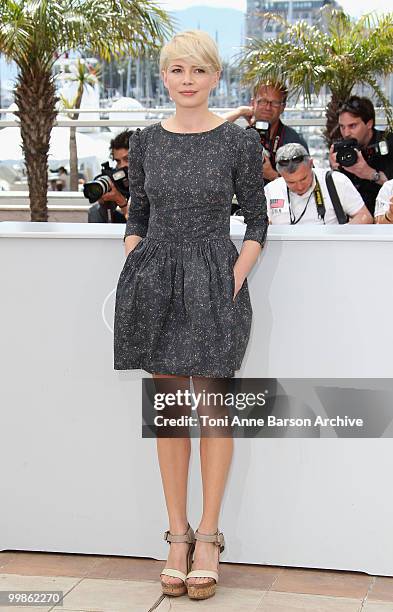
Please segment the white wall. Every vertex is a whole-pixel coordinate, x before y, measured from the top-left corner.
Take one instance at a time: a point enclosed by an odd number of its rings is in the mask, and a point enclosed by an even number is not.
[[[113,371],[111,331],[115,286],[124,261],[122,235],[125,227],[76,224],[1,223],[0,228],[1,286],[1,364],[2,382],[0,463],[2,467],[2,502],[0,506],[0,549],[12,549],[164,557],[167,552],[161,533],[168,527],[153,440],[141,439],[140,372],[117,372]],[[393,452],[390,438],[348,439],[330,437],[323,439],[260,439],[235,441],[235,456],[224,500],[221,525],[228,541],[223,561],[362,571],[393,576],[392,527],[391,523]],[[261,261],[250,280],[254,314],[253,333],[241,375],[245,376],[290,378],[307,377],[392,377],[393,329],[391,324],[393,239],[392,227],[358,227],[348,228],[273,228]],[[194,448],[190,489],[190,520],[195,527],[200,511],[200,487],[196,448]],[[233,226],[233,239],[241,237],[241,227]]]

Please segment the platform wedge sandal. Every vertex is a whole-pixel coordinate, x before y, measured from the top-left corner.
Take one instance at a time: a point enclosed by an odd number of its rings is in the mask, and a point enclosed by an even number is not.
[[[193,570],[187,574],[185,583],[187,588],[188,595],[190,599],[201,600],[214,596],[216,590],[216,586],[218,582],[218,571],[206,570]],[[219,554],[224,551],[225,546],[224,535],[217,530],[217,532],[213,534],[202,534],[197,531],[195,533],[195,540],[212,543],[219,548]],[[209,580],[199,584],[188,584],[188,578],[199,578],[208,578]]]
[[[178,578],[183,582],[179,583],[167,583],[161,580],[162,592],[163,594],[171,596],[180,596],[187,593],[187,588],[185,584],[186,574],[178,570],[170,568],[166,568],[161,572],[160,576],[165,575],[175,578]],[[191,570],[193,551],[194,553],[195,541],[195,536],[192,529],[188,524],[188,529],[186,533],[182,535],[178,535],[172,534],[169,530],[164,533],[164,540],[170,544],[173,543],[189,543],[189,548],[187,554],[187,572]]]

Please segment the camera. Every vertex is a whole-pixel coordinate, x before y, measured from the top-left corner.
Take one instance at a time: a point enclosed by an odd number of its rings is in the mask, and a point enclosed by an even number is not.
[[[270,125],[268,121],[257,120],[252,126],[258,133],[260,137],[261,142],[263,149],[263,161],[265,158],[270,156],[269,152],[270,132]]]
[[[101,165],[101,174],[96,176],[93,181],[88,182],[84,184],[83,191],[84,197],[88,199],[91,204],[97,202],[102,196],[110,191],[113,183],[120,193],[128,199],[129,197],[129,189],[127,172],[123,169],[117,169],[111,168],[109,162],[106,162]]]
[[[358,156],[357,151],[360,150],[357,139],[351,138],[340,140],[334,143],[333,151],[337,154],[336,159],[337,163],[344,167],[349,167],[354,165],[358,160]]]
[[[269,140],[270,126],[269,122],[260,120],[255,121],[255,122],[253,126],[255,130],[259,133],[260,137],[265,140]]]
[[[361,149],[356,139],[352,138],[338,140],[334,145],[334,152],[337,153],[336,158],[337,163],[344,167],[349,167],[354,165],[358,160],[357,150],[362,150],[362,153],[366,161],[375,155],[382,156],[389,154],[389,148],[388,144],[384,139]]]

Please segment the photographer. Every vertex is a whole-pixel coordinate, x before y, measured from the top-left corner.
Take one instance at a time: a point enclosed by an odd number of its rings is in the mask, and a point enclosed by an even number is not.
[[[105,193],[89,208],[88,215],[88,223],[126,223],[128,215],[128,196],[126,192],[128,189],[128,178],[123,181],[124,187],[122,194],[110,178],[106,176],[111,189]],[[132,130],[125,130],[110,141],[110,153],[111,159],[115,161],[117,170],[123,169],[128,177],[128,162],[129,139],[133,132]],[[97,177],[93,183],[100,177]],[[84,191],[86,197],[88,197]]]
[[[371,214],[374,215],[376,198],[381,186],[389,179],[393,178],[393,135],[386,136],[384,132],[375,129],[375,111],[372,101],[365,97],[353,96],[339,108],[339,126],[341,134],[343,140],[337,142],[331,146],[329,158],[331,167],[344,173],[352,182],[362,197]]]
[[[298,143],[304,146],[308,152],[306,141],[292,128],[283,124],[280,118],[285,109],[287,99],[288,95],[288,91],[285,86],[280,84],[272,85],[268,83],[266,84],[258,85],[254,88],[253,97],[251,101],[251,106],[241,106],[223,116],[232,123],[242,116],[246,118],[250,128],[258,128],[257,122],[264,122],[265,126],[261,125],[262,129],[258,129],[265,152],[263,167],[263,176],[265,180],[265,184],[279,177],[276,167],[276,153],[281,146],[290,143]]]
[[[375,209],[374,220],[376,224],[393,224],[393,180],[389,180],[382,186],[377,196]]]
[[[313,161],[304,147],[295,143],[283,146],[279,149],[276,156],[277,168],[282,177],[273,181],[265,188],[269,218],[271,224],[291,225],[302,224],[343,224],[348,222],[354,224],[364,224],[374,222],[360,195],[349,179],[339,172],[313,168]]]

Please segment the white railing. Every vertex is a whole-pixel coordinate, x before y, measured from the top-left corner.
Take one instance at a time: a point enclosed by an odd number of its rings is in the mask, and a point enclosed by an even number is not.
[[[174,112],[174,108],[155,107],[157,108],[115,109],[106,108],[78,109],[63,109],[57,113],[59,117],[56,121],[54,125],[61,127],[144,127],[156,122],[160,118]],[[285,110],[285,123],[290,126],[299,127],[307,126],[324,127],[326,123],[326,119],[324,115],[325,109],[321,107],[298,108],[294,107],[290,107]],[[133,119],[127,120],[125,124],[125,119],[65,119],[59,118],[63,115],[69,115],[74,113],[85,114],[98,114],[102,115],[115,114],[133,114],[135,113],[147,115],[149,118]],[[20,122],[16,119],[0,119],[0,128],[5,127],[18,127]],[[387,126],[386,118],[382,109],[376,109],[377,116],[376,123],[379,126]],[[210,110],[219,114],[223,114],[234,109],[225,107],[212,107]],[[294,113],[315,114],[321,116],[305,117],[291,117]],[[0,109],[0,114],[13,115],[12,110],[6,109]]]
[[[108,108],[76,109],[65,109],[58,112],[58,118],[55,125],[62,127],[127,127],[131,128],[147,126],[158,121],[166,115],[173,113],[174,108],[165,108],[157,107],[146,109],[113,109]],[[304,129],[303,134],[306,139],[310,138],[310,150],[316,163],[322,167],[327,166],[327,149],[322,136],[322,130],[326,123],[324,108],[320,107],[308,108],[286,108],[284,118],[285,124]],[[89,206],[88,202],[80,192],[52,192],[48,191],[48,204],[50,209],[65,211],[86,210]],[[27,189],[20,191],[0,191],[0,210],[29,210],[29,197]],[[83,119],[73,120],[60,117],[77,112],[82,115],[95,113],[100,115],[137,113],[144,114],[148,118],[135,119],[135,114],[132,119]],[[0,119],[0,129],[4,127],[19,127],[19,121],[15,119]],[[386,118],[381,109],[377,109],[377,116],[376,123],[378,127],[386,127]],[[230,108],[213,107],[209,110],[220,114],[234,110]],[[0,109],[0,114],[12,115],[12,109]],[[237,121],[240,125],[246,126],[246,120],[242,118]],[[312,117],[299,117],[300,113],[317,115]],[[312,131],[313,127],[318,129]]]
[[[66,191],[60,192],[52,191],[48,191],[48,208],[54,211],[80,211],[82,212],[87,211],[90,206],[88,200],[84,197],[82,192],[74,192]],[[0,191],[0,211],[8,210],[19,211],[30,210],[29,199],[29,192],[25,190],[23,191]],[[6,203],[2,203],[2,201],[6,201]]]

